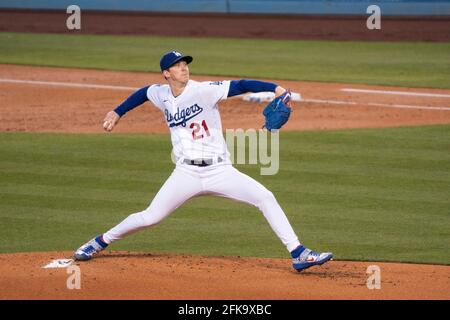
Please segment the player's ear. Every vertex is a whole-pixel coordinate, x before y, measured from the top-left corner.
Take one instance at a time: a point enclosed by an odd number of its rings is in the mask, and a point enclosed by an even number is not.
[[[170,74],[168,70],[163,70],[162,75],[163,73],[164,78],[167,80],[170,76]]]

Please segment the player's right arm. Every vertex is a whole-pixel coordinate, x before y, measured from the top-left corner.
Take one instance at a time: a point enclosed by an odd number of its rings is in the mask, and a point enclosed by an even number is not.
[[[108,112],[104,119],[103,128],[107,131],[111,131],[118,122],[123,115],[129,111],[142,104],[149,100],[147,96],[147,91],[150,86],[146,86],[136,91],[123,102],[112,111]]]

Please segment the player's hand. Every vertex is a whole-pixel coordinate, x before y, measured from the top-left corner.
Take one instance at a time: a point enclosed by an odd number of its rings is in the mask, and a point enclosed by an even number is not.
[[[286,90],[286,89],[280,86],[277,86],[275,90],[275,96],[276,98],[280,96],[282,96],[282,100],[286,105],[291,106],[291,94],[290,90]]]
[[[115,111],[109,111],[105,117],[103,124],[103,128],[107,131],[111,131],[117,123],[119,121],[120,117]]]

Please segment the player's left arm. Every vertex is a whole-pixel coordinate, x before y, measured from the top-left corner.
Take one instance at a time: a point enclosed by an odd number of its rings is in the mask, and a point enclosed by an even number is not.
[[[240,80],[233,80],[230,82],[230,86],[228,94],[228,97],[230,97],[250,92],[254,93],[261,92],[274,92],[276,97],[280,96],[286,92],[286,89],[274,83],[261,81],[257,80],[250,80],[242,79]]]

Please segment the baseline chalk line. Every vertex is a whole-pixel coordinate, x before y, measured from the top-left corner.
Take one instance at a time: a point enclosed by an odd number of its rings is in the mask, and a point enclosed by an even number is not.
[[[44,81],[26,80],[8,79],[0,78],[0,83],[13,83],[20,84],[43,85],[53,86],[74,87],[83,88],[102,89],[115,90],[134,91],[140,89],[136,87],[130,87],[110,85],[104,85],[83,83],[61,82]],[[310,99],[306,99],[302,98],[301,101],[308,103],[326,104],[343,105],[360,105],[390,108],[412,109],[431,110],[437,110],[450,111],[450,107],[432,106],[388,104],[367,102],[368,103],[350,101],[332,100]],[[356,92],[362,92],[361,89],[353,89],[350,88],[346,89],[341,89],[342,91],[349,90]],[[364,90],[367,91],[379,93],[384,91],[378,90]],[[415,94],[425,95],[425,93],[417,93]],[[392,93],[396,91],[385,91]],[[410,94],[409,92],[401,92]],[[442,95],[445,96],[450,96],[450,95]]]
[[[378,90],[362,89],[346,88],[342,88],[344,89],[340,89],[340,91],[349,92],[361,93],[378,94],[403,95],[406,96],[416,96],[429,97],[450,98],[450,94],[444,94],[424,93],[416,92],[398,91]]]
[[[60,86],[69,87],[92,88],[99,89],[122,90],[130,91],[139,89],[139,88],[119,86],[108,85],[90,84],[79,83],[65,82],[58,82],[42,81],[24,80],[4,79],[0,79],[0,82],[7,83],[13,83],[28,84],[39,85]]]
[[[337,105],[353,105],[368,106],[372,106],[388,108],[413,109],[428,110],[435,110],[450,111],[450,107],[430,106],[411,105],[391,104],[375,103],[369,102],[367,103],[350,101],[328,100],[308,99],[304,99],[301,101],[308,103],[332,104]]]

